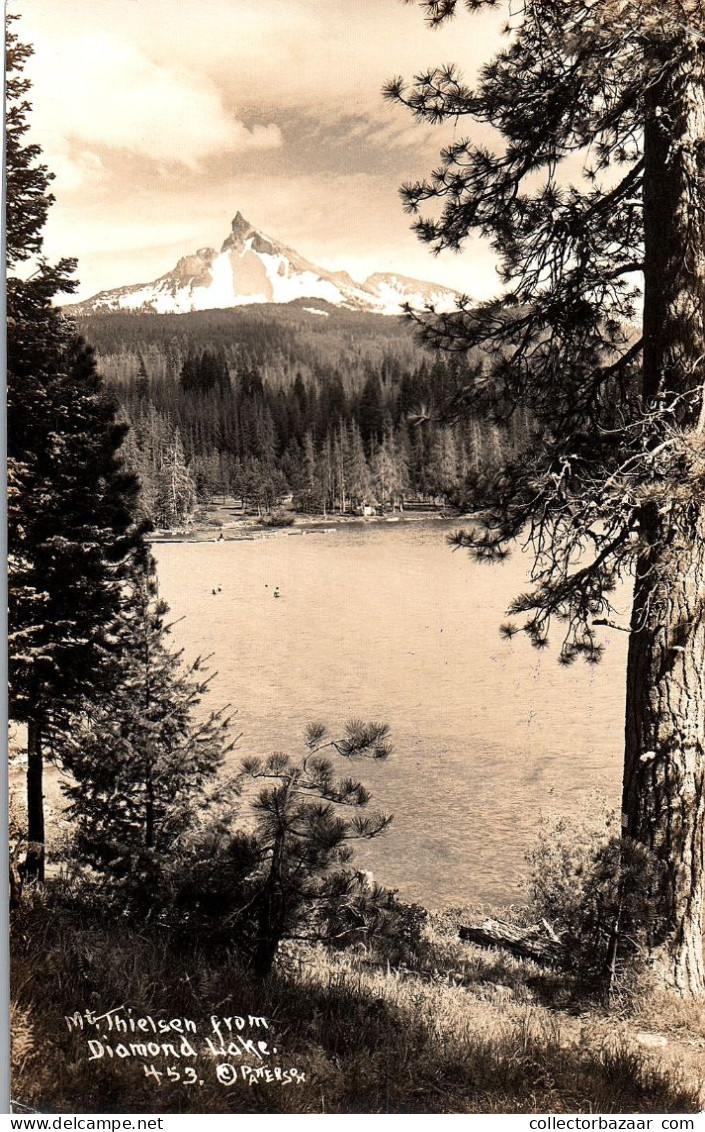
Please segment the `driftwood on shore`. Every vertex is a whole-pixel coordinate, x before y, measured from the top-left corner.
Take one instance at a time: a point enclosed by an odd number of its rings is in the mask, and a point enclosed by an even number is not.
[[[459,928],[459,936],[462,940],[490,948],[502,948],[519,958],[532,960],[540,965],[551,965],[559,961],[562,949],[560,941],[547,923],[528,926],[520,926],[488,917],[478,925],[464,925]]]

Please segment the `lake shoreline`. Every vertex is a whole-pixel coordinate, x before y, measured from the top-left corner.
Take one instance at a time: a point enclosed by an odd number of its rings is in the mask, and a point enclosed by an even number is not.
[[[464,517],[435,510],[420,510],[412,512],[369,516],[347,515],[312,516],[300,514],[295,515],[291,523],[279,525],[263,525],[257,516],[246,516],[233,519],[231,515],[223,514],[225,508],[212,507],[209,512],[198,517],[192,526],[187,529],[171,531],[164,529],[156,529],[148,535],[148,541],[153,544],[176,543],[218,543],[238,541],[252,541],[274,537],[329,533],[352,526],[404,524],[427,522],[446,522]]]

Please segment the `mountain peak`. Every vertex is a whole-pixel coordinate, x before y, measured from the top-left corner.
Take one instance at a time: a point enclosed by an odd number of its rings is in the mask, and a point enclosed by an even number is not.
[[[231,231],[233,236],[244,238],[253,231],[253,227],[243,216],[239,209],[231,223]]]
[[[356,283],[346,272],[333,272],[317,266],[256,228],[238,210],[231,223],[231,229],[218,254],[213,248],[205,247],[181,258],[174,269],[153,282],[104,291],[72,308],[78,313],[125,310],[182,313],[190,311],[233,307],[255,303],[286,303],[307,298],[324,300],[335,306],[387,314],[399,314],[404,301],[419,306],[430,299],[444,303],[446,309],[452,309],[455,293],[446,288],[384,273],[373,275],[364,283]]]
[[[244,249],[247,239],[257,232],[253,227],[243,216],[238,210],[231,223],[231,229],[222,246],[221,252],[225,252],[232,249],[240,251]]]

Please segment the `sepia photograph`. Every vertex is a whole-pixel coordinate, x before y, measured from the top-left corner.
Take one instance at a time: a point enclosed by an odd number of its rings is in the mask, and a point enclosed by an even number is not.
[[[85,0],[7,0],[5,18],[5,197],[7,350],[8,748],[11,1112],[35,1114],[524,1114],[581,1117],[585,1128],[694,1128],[705,1090],[705,0]],[[684,1114],[659,1126],[648,1114]]]

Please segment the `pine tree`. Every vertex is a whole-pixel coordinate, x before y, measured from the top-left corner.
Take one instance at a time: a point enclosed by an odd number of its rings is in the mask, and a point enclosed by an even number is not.
[[[149,393],[150,389],[149,382],[149,377],[143,356],[140,352],[138,364],[138,369],[134,379],[134,387],[138,398],[146,400],[149,398]]]
[[[38,163],[41,152],[39,145],[25,145],[24,136],[30,127],[26,116],[32,106],[23,98],[32,85],[22,74],[26,63],[34,51],[29,45],[20,43],[11,28],[11,24],[18,16],[6,16],[6,23],[6,205],[6,253],[8,269],[39,254],[43,245],[43,230],[49,208],[54,199],[48,188],[53,177],[45,165]],[[58,268],[60,274],[67,277],[75,261],[63,260]],[[75,289],[70,285],[67,290]]]
[[[393,441],[390,435],[386,435],[374,453],[372,461],[372,472],[376,499],[383,510],[387,502],[392,502],[395,494],[399,491],[401,484],[392,448]]]
[[[379,377],[376,372],[371,372],[367,378],[360,397],[358,416],[360,432],[367,452],[371,452],[375,444],[381,440],[384,428],[384,407],[382,391]]]
[[[230,719],[224,708],[205,715],[197,709],[214,675],[208,675],[206,657],[185,665],[182,654],[169,649],[168,605],[158,599],[153,563],[149,557],[135,568],[117,630],[119,665],[110,697],[84,702],[58,747],[62,763],[75,780],[65,787],[79,858],[116,879],[145,877],[157,869],[196,816],[207,789],[234,743],[229,739]]]
[[[281,940],[304,924],[314,939],[316,926],[331,913],[326,904],[341,905],[352,890],[351,878],[332,875],[336,866],[346,865],[352,855],[350,841],[374,838],[384,831],[392,820],[389,816],[354,814],[368,806],[370,795],[358,780],[336,777],[331,759],[322,755],[327,749],[346,759],[365,757],[384,760],[391,753],[387,725],[349,721],[341,739],[331,739],[322,723],[309,725],[305,739],[306,754],[298,759],[277,752],[266,759],[250,758],[242,762],[242,780],[265,784],[252,803],[255,819],[254,836],[260,868],[251,880],[252,890],[248,904],[255,909],[256,928],[252,962],[255,973],[261,977],[269,974]]]
[[[430,484],[434,493],[447,500],[453,496],[458,487],[460,480],[459,472],[460,468],[460,461],[455,434],[453,427],[440,427],[436,431],[431,444],[427,469]]]
[[[161,458],[157,479],[157,486],[152,518],[158,526],[168,529],[181,529],[192,522],[197,502],[196,485],[186,460],[180,433],[177,429]]]
[[[345,475],[349,499],[352,506],[357,507],[370,499],[372,490],[372,476],[366,458],[360,430],[353,420],[348,430],[344,457],[346,462]]]
[[[192,349],[184,358],[182,364],[179,379],[179,384],[184,391],[199,391],[200,387],[200,361],[198,356]]]
[[[336,482],[335,453],[330,435],[328,435],[322,445],[317,465],[316,475],[321,495],[323,516],[327,516],[328,510],[335,505]]]
[[[474,306],[466,300],[452,316],[421,316],[425,338],[457,352],[482,347],[488,362],[450,399],[449,416],[477,413],[503,426],[518,406],[535,425],[530,451],[505,459],[496,475],[478,477],[469,495],[478,523],[456,541],[482,557],[501,557],[513,541],[527,532],[535,553],[532,591],[517,598],[513,608],[536,647],[545,647],[551,621],[562,626],[561,661],[600,659],[599,627],[616,617],[609,600],[622,579],[635,578],[628,665],[623,831],[664,863],[668,878],[664,934],[651,940],[652,961],[665,983],[685,996],[705,995],[703,956],[705,785],[705,567],[703,360],[705,356],[705,64],[702,0],[625,0],[612,4],[582,0],[527,0],[513,19],[510,42],[482,71],[476,90],[467,86],[454,66],[419,75],[411,88],[394,79],[386,93],[428,122],[467,118],[494,129],[492,147],[461,138],[448,145],[432,178],[404,188],[405,206],[416,215],[427,201],[441,201],[440,216],[416,219],[416,232],[436,249],[459,248],[471,230],[487,235],[498,256],[506,289],[500,298]],[[459,0],[423,0],[431,24],[453,16]],[[583,161],[583,178],[562,173],[567,159]],[[470,11],[487,7],[492,0],[465,0]]]
[[[206,348],[200,356],[192,349],[183,361],[179,381],[180,386],[184,391],[204,394],[212,390],[230,392],[230,378],[229,371],[225,357],[222,351],[216,351]]]
[[[23,97],[29,87],[21,72],[31,52],[8,27],[6,52],[8,108],[7,112],[8,320],[8,460],[11,491],[8,516],[10,716],[27,724],[28,876],[43,877],[43,753],[78,699],[105,686],[113,666],[112,627],[121,603],[121,587],[129,561],[141,544],[141,532],[134,523],[137,482],[123,467],[119,451],[127,427],[118,421],[116,405],[105,393],[91,350],[51,304],[58,292],[73,290],[73,261],[63,260],[53,267],[40,258],[43,224],[52,198],[48,188],[52,176],[38,161],[39,147],[24,144],[29,106]],[[18,263],[35,258],[37,268],[27,279],[11,273]]]

